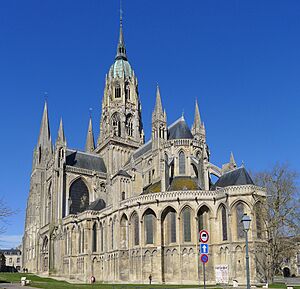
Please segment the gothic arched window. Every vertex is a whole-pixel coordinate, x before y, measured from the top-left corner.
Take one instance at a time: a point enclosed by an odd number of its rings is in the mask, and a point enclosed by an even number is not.
[[[128,246],[128,242],[127,238],[128,234],[128,220],[125,214],[124,214],[121,219],[120,226],[120,239],[121,247],[122,249],[126,249]]]
[[[131,231],[132,237],[132,241],[134,246],[135,246],[139,245],[139,219],[137,213],[134,213],[131,218],[131,222],[132,232]]]
[[[258,202],[255,206],[255,214],[256,224],[257,238],[260,239],[262,238],[263,225],[262,216],[263,215],[261,203]]]
[[[130,100],[130,86],[127,82],[125,85],[125,96],[126,100]]]
[[[221,212],[222,228],[222,237],[223,241],[224,241],[228,240],[227,231],[227,216],[226,209],[223,205],[221,208]]]
[[[101,222],[100,227],[100,251],[103,252],[104,248],[104,238],[103,240],[104,236],[103,231],[103,226]]]
[[[95,222],[92,229],[92,252],[97,252],[97,225]]]
[[[145,232],[145,243],[148,244],[154,244],[155,234],[155,223],[156,217],[153,211],[152,210],[148,210],[145,214],[144,216]]]
[[[208,207],[204,205],[204,206],[201,207],[198,213],[198,230],[199,232],[204,229],[207,230],[209,230],[209,211]]]
[[[89,192],[87,187],[83,180],[80,178],[73,182],[73,183],[70,188],[70,194],[69,192],[70,198],[69,197],[70,202],[70,214],[76,214],[82,212],[86,210],[89,204]]]
[[[113,130],[114,135],[120,137],[121,135],[121,124],[120,117],[118,113],[114,113],[116,114],[113,114],[112,118],[112,122]]]
[[[121,96],[121,89],[120,85],[116,85],[115,90],[115,98],[120,98]]]
[[[122,192],[121,195],[121,199],[122,201],[125,200],[126,195],[125,192]]]
[[[166,246],[167,245],[171,243],[176,243],[176,211],[172,208],[170,207],[166,209],[166,210],[163,214],[163,219],[162,217],[163,223],[163,242]]]
[[[185,173],[185,155],[183,151],[182,150],[179,154],[179,174],[184,175]]]
[[[126,129],[127,133],[129,136],[133,136],[133,124],[132,115],[130,114],[129,113],[126,117]]]
[[[244,238],[244,232],[243,225],[241,221],[244,214],[244,206],[241,202],[236,205],[236,216],[237,234],[237,238],[239,239]]]
[[[189,207],[186,207],[183,211],[182,213],[183,217],[183,238],[184,242],[190,242],[191,240],[191,211]]]

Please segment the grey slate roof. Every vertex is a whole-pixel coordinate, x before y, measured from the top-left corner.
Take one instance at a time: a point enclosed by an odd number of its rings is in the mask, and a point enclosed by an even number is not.
[[[119,175],[124,176],[130,178],[131,177],[126,171],[122,170],[121,170],[119,171],[118,171],[116,175]]]
[[[152,149],[152,141],[148,141],[148,142],[144,144],[144,145],[137,149],[133,155],[134,160],[135,159],[142,155],[144,155],[144,154]]]
[[[96,200],[90,204],[89,205],[87,209],[88,210],[99,211],[105,208],[106,206],[106,204],[104,200],[102,199],[98,199]]]
[[[193,139],[193,136],[190,130],[183,117],[181,117],[176,121],[169,126],[168,129],[168,138],[169,140],[176,139]],[[141,156],[143,155],[152,149],[152,141],[150,140],[138,149],[137,149],[133,155],[133,158],[136,159]]]
[[[238,186],[236,185],[245,185],[249,184],[254,185],[254,183],[249,174],[244,167],[241,167],[229,172],[228,172],[221,176],[215,184],[214,186],[217,187]]]
[[[168,127],[168,138],[169,140],[176,139],[193,139],[193,136],[190,130],[183,117],[182,117]]]
[[[107,172],[105,164],[103,160],[100,156],[87,153],[79,151],[68,149],[67,148],[66,155],[66,165],[90,170],[94,170],[100,172],[106,173]]]

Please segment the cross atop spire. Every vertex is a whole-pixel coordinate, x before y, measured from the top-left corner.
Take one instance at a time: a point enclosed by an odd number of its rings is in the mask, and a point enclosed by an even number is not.
[[[120,0],[120,25],[119,36],[119,40],[117,50],[116,60],[118,59],[122,59],[127,60],[126,50],[124,41],[123,30],[123,15],[122,4],[122,0]]]

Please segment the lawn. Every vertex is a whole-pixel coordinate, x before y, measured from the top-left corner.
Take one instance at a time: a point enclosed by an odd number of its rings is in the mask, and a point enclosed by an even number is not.
[[[196,285],[157,285],[123,284],[90,284],[71,284],[67,282],[63,281],[59,281],[51,278],[47,278],[39,277],[35,275],[31,274],[15,273],[0,273],[0,283],[6,283],[8,282],[19,283],[22,276],[26,276],[27,279],[31,280],[30,287],[49,289],[88,289],[86,288],[93,289],[165,289],[188,288],[200,288]],[[282,289],[286,289],[286,285],[277,283],[269,285],[270,288]],[[206,286],[210,289],[221,289],[221,286]],[[300,289],[300,286],[294,286],[293,289]]]
[[[20,282],[21,277],[26,276],[27,279],[31,280],[30,286],[32,287],[48,289],[65,289],[69,288],[76,289],[126,289],[166,289],[187,288],[199,288],[199,286],[193,285],[151,285],[129,284],[101,284],[97,283],[93,284],[71,284],[64,281],[60,281],[50,278],[43,278],[32,274],[14,273],[0,273],[0,283],[9,282],[17,283]],[[211,289],[219,289],[222,287],[214,286],[207,286]]]

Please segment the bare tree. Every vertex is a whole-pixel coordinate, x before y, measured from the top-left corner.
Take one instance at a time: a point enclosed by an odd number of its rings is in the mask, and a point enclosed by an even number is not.
[[[6,231],[6,227],[8,223],[9,217],[16,213],[15,211],[14,211],[10,208],[8,206],[5,202],[3,198],[0,198],[0,234],[2,234]]]
[[[261,217],[264,222],[268,243],[268,246],[257,246],[256,251],[256,260],[265,275],[265,279],[272,282],[274,275],[281,273],[281,267],[285,259],[295,255],[295,241],[299,235],[300,227],[300,206],[299,191],[297,184],[298,173],[292,169],[286,164],[276,164],[271,170],[258,173],[254,175],[254,182],[258,185],[267,189],[267,198],[261,210]]]

